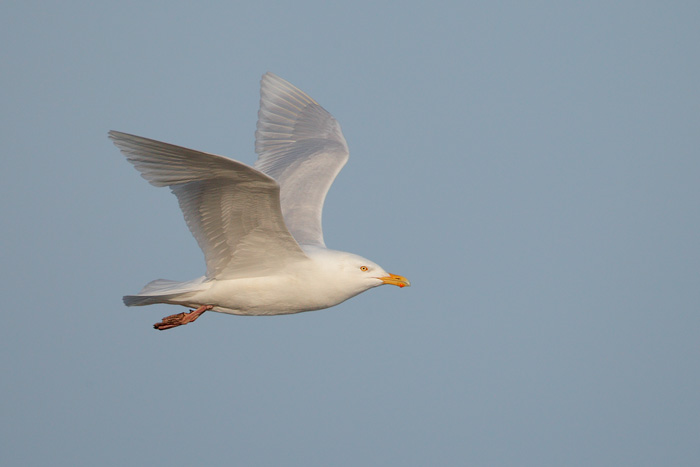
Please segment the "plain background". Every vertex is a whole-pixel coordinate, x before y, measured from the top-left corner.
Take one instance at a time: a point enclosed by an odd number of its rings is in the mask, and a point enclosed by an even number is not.
[[[2,2],[0,8],[0,84],[2,311],[0,330],[0,464],[9,466],[142,465],[375,465],[688,466],[700,464],[700,26],[698,2],[384,2],[380,1],[208,2]],[[328,246],[360,254],[413,281],[412,288],[380,287],[329,310],[291,316],[250,318],[208,313],[194,325],[159,333],[151,324],[180,309],[164,306],[125,309],[120,298],[158,277],[186,280],[203,274],[203,259],[169,191],[148,186],[106,137],[114,129],[228,156],[252,165],[260,76],[272,71],[308,92],[341,122],[352,156],[329,193],[323,218]]]

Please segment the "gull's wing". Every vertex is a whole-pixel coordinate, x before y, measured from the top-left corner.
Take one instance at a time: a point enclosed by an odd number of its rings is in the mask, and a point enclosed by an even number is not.
[[[169,186],[178,199],[187,224],[205,255],[208,278],[230,278],[260,275],[279,269],[288,263],[308,259],[286,227],[280,209],[279,185],[274,179],[242,163],[223,157],[119,132],[110,131],[108,135],[145,179],[155,186]]]
[[[281,188],[281,208],[287,227],[299,244],[325,246],[322,230],[322,211],[325,197],[334,179],[348,159],[349,151],[339,124],[331,115],[309,96],[291,84],[271,73],[266,73],[261,79],[261,99],[257,125],[255,149],[259,157],[255,167],[278,181]]]

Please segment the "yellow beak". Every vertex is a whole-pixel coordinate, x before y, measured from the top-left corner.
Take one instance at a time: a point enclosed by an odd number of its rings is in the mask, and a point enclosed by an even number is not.
[[[395,285],[402,288],[406,286],[410,286],[410,282],[405,277],[393,274],[389,274],[388,276],[378,278],[385,284]]]

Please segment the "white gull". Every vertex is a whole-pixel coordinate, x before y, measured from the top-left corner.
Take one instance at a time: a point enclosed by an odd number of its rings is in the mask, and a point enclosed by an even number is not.
[[[206,276],[184,282],[160,279],[150,282],[137,295],[127,295],[123,299],[127,307],[163,303],[196,308],[194,312],[174,314],[153,326],[162,330],[193,322],[207,310],[240,315],[273,315],[297,313],[331,307],[371,288],[385,284],[402,287],[411,285],[406,278],[388,273],[376,263],[355,254],[325,248],[321,220],[325,196],[333,181],[348,159],[349,151],[338,122],[310,96],[271,72],[262,77],[255,149],[259,157],[254,167],[223,157],[111,130],[108,135],[145,179],[155,186],[168,186],[177,197],[187,224],[205,255]]]

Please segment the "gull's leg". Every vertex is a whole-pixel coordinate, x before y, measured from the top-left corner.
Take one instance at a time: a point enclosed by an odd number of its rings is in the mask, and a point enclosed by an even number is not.
[[[154,328],[158,330],[164,330],[193,322],[202,314],[206,311],[212,309],[213,305],[202,305],[196,310],[186,313],[185,312],[168,316],[164,318],[161,322],[154,324]]]

